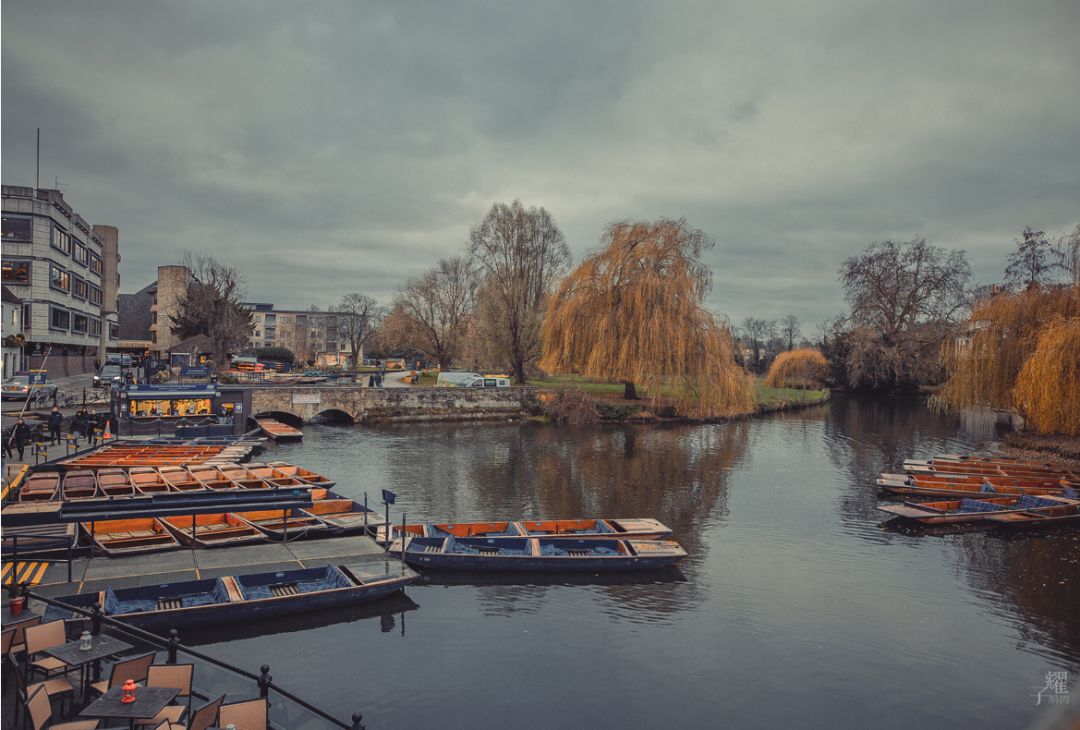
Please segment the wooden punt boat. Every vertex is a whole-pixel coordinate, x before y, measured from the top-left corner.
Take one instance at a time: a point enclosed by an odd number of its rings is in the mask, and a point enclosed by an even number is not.
[[[202,482],[191,475],[187,468],[176,466],[164,466],[157,469],[163,479],[173,491],[203,491],[205,488]]]
[[[878,506],[881,510],[901,518],[924,524],[953,524],[973,522],[1011,523],[1028,522],[1062,521],[1080,518],[1080,500],[1046,495],[1022,495],[1017,497],[976,500],[968,498],[953,500]]]
[[[267,466],[274,468],[278,473],[279,478],[290,477],[298,479],[309,484],[328,488],[334,486],[335,481],[313,471],[286,462],[278,461],[268,462]]]
[[[286,481],[274,482],[256,475],[247,466],[233,463],[218,463],[214,465],[221,471],[223,476],[233,482],[234,486],[241,489],[259,489],[272,488],[280,486],[293,487],[306,487],[307,485],[297,481],[291,484]]]
[[[353,532],[363,532],[384,524],[384,520],[372,510],[355,501],[339,497],[331,492],[326,492],[322,498],[316,499],[316,490],[312,490],[313,504],[301,510],[323,522],[331,534],[341,534]]]
[[[1017,496],[1025,494],[1041,494],[1064,495],[1073,488],[1067,484],[1055,487],[1049,486],[1017,486],[1006,484],[994,484],[981,479],[968,481],[956,481],[946,480],[930,481],[922,480],[914,475],[883,475],[876,481],[882,491],[892,495],[945,498],[964,497],[983,499],[1005,496]]]
[[[133,496],[135,491],[128,474],[125,470],[117,468],[107,468],[96,471],[99,489],[102,496],[113,497]]]
[[[93,523],[81,523],[82,530],[90,537],[95,549],[107,555],[113,556],[143,553],[178,548],[179,544],[177,540],[157,518],[131,518],[118,520],[97,521]]]
[[[98,495],[98,486],[95,472],[88,470],[69,471],[63,479],[62,492],[64,500],[68,500],[92,498]]]
[[[302,509],[293,508],[288,510],[264,510],[232,513],[237,517],[256,528],[274,540],[298,539],[312,532],[319,532],[328,530],[328,526],[317,518]]]
[[[161,518],[163,522],[183,545],[190,547],[205,548],[234,545],[262,541],[266,538],[261,531],[231,513],[220,513],[189,516],[174,516]]]
[[[268,464],[250,463],[245,466],[248,473],[247,480],[251,481],[258,480],[260,488],[271,487],[278,487],[291,488],[311,486],[311,483],[290,475]]]
[[[963,484],[972,484],[978,486],[988,485],[993,488],[1002,487],[1015,487],[1041,489],[1060,489],[1071,484],[1068,480],[1047,477],[1041,478],[1026,478],[992,475],[943,475],[932,473],[900,474],[889,473],[883,473],[877,483],[907,483],[912,480],[917,484],[925,486],[937,486],[954,483]]]
[[[18,488],[18,501],[46,501],[56,499],[59,493],[60,485],[60,474],[56,472],[37,472],[30,475],[23,480]]]
[[[286,424],[270,418],[257,418],[256,422],[261,430],[269,437],[281,442],[288,441],[295,441],[303,438],[303,432]]]
[[[137,493],[144,494],[163,493],[171,491],[169,484],[155,468],[151,467],[134,467],[129,470],[128,474],[134,488]]]
[[[1080,476],[1061,466],[1029,466],[996,462],[933,460],[905,460],[903,470],[914,473],[953,474],[1004,476],[1023,478],[1078,479]]]
[[[427,569],[476,571],[619,572],[657,569],[673,565],[687,555],[678,542],[667,540],[643,541],[610,539],[604,540],[536,538],[440,538],[419,537],[409,539],[402,555],[403,560],[413,566]]]
[[[85,609],[99,602],[106,616],[143,629],[151,631],[252,620],[298,613],[308,614],[318,610],[369,602],[397,592],[416,580],[417,574],[409,569],[386,571],[382,562],[370,564],[330,566],[249,574],[128,588],[108,588],[103,591],[64,596],[55,599],[68,606]],[[70,618],[73,612],[51,604],[46,610],[45,621]]]
[[[486,537],[499,539],[521,537],[571,538],[584,539],[658,539],[671,536],[672,530],[657,520],[646,518],[622,518],[618,519],[576,519],[488,522],[434,523],[430,522],[405,525],[406,534],[413,537]],[[391,531],[395,541],[390,551],[400,550],[401,525],[395,525]],[[386,529],[381,529],[377,535],[377,540],[385,545]]]
[[[207,464],[193,465],[186,467],[191,477],[199,481],[206,489],[218,491],[222,491],[236,489],[237,485],[216,466]]]

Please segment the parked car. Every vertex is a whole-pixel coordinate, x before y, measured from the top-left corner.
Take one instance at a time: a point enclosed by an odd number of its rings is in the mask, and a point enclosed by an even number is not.
[[[509,379],[500,377],[485,377],[481,378],[477,378],[467,383],[464,387],[480,388],[503,387],[509,387],[510,383]]]
[[[30,386],[30,378],[28,374],[17,374],[4,380],[0,389],[0,393],[3,400],[21,399],[25,399],[32,387],[33,391],[44,391],[50,398],[56,391],[57,387],[54,383],[35,384]]]
[[[104,365],[100,371],[93,376],[93,386],[99,388],[110,387],[114,384],[118,386],[122,384],[123,378],[123,374],[121,366],[117,365]]]

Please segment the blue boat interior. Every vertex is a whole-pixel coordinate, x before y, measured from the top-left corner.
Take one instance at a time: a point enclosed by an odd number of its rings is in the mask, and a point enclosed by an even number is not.
[[[1017,500],[1017,509],[1034,509],[1050,507],[1061,506],[1062,502],[1032,495],[1024,494]]]
[[[229,599],[228,592],[220,578],[217,578],[114,590],[108,587],[105,592],[104,611],[106,615],[120,615],[228,603]]]
[[[245,600],[251,600],[287,596],[341,588],[349,588],[355,586],[340,570],[333,566],[293,570],[242,576],[237,576],[235,580]]]
[[[962,513],[984,513],[1002,511],[1013,509],[1012,507],[968,498],[962,499],[959,507],[955,512]]]
[[[554,539],[540,539],[540,554],[546,556],[567,556],[571,557],[602,556],[613,556],[620,555],[619,542],[615,540],[576,540]]]

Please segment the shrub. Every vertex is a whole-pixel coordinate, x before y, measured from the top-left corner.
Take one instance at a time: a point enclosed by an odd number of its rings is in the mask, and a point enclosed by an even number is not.
[[[819,387],[824,381],[828,365],[826,358],[820,351],[810,348],[802,348],[781,353],[774,361],[764,381],[766,386],[781,388],[789,387],[802,388]]]

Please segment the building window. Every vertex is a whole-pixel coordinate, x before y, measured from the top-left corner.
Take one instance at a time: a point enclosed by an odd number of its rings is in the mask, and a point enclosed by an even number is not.
[[[2,237],[4,241],[32,241],[32,221],[29,219],[19,218],[15,218],[4,216],[2,219]]]
[[[67,292],[70,292],[70,274],[62,269],[50,264],[50,284],[51,288]]]
[[[109,340],[119,340],[119,329],[118,324],[109,324]]]
[[[102,271],[102,259],[95,254],[91,253],[89,255],[89,265],[91,272],[101,275]]]
[[[23,260],[16,260],[4,259],[2,265],[2,279],[4,283],[20,285],[29,285],[31,278],[31,261]]]
[[[83,246],[79,244],[75,244],[73,248],[73,257],[76,262],[84,266],[87,266],[89,254],[88,250]]]
[[[50,307],[50,329],[56,330],[67,331],[70,329],[70,312],[64,309],[57,307]]]
[[[94,318],[90,318],[90,334],[96,336],[100,336],[102,331],[102,324],[101,320]]]
[[[67,232],[55,226],[52,230],[52,246],[68,255],[71,255],[71,238]]]
[[[31,318],[32,310],[32,303],[24,303],[22,306],[22,327],[23,331],[27,331],[30,329],[32,322]]]
[[[72,318],[72,331],[76,333],[86,333],[88,330],[88,318],[86,315],[74,314]]]
[[[89,299],[90,303],[100,306],[102,303],[102,290],[95,286],[89,284]]]
[[[89,285],[86,281],[77,277],[73,277],[73,295],[78,298],[85,300],[88,299]]]

